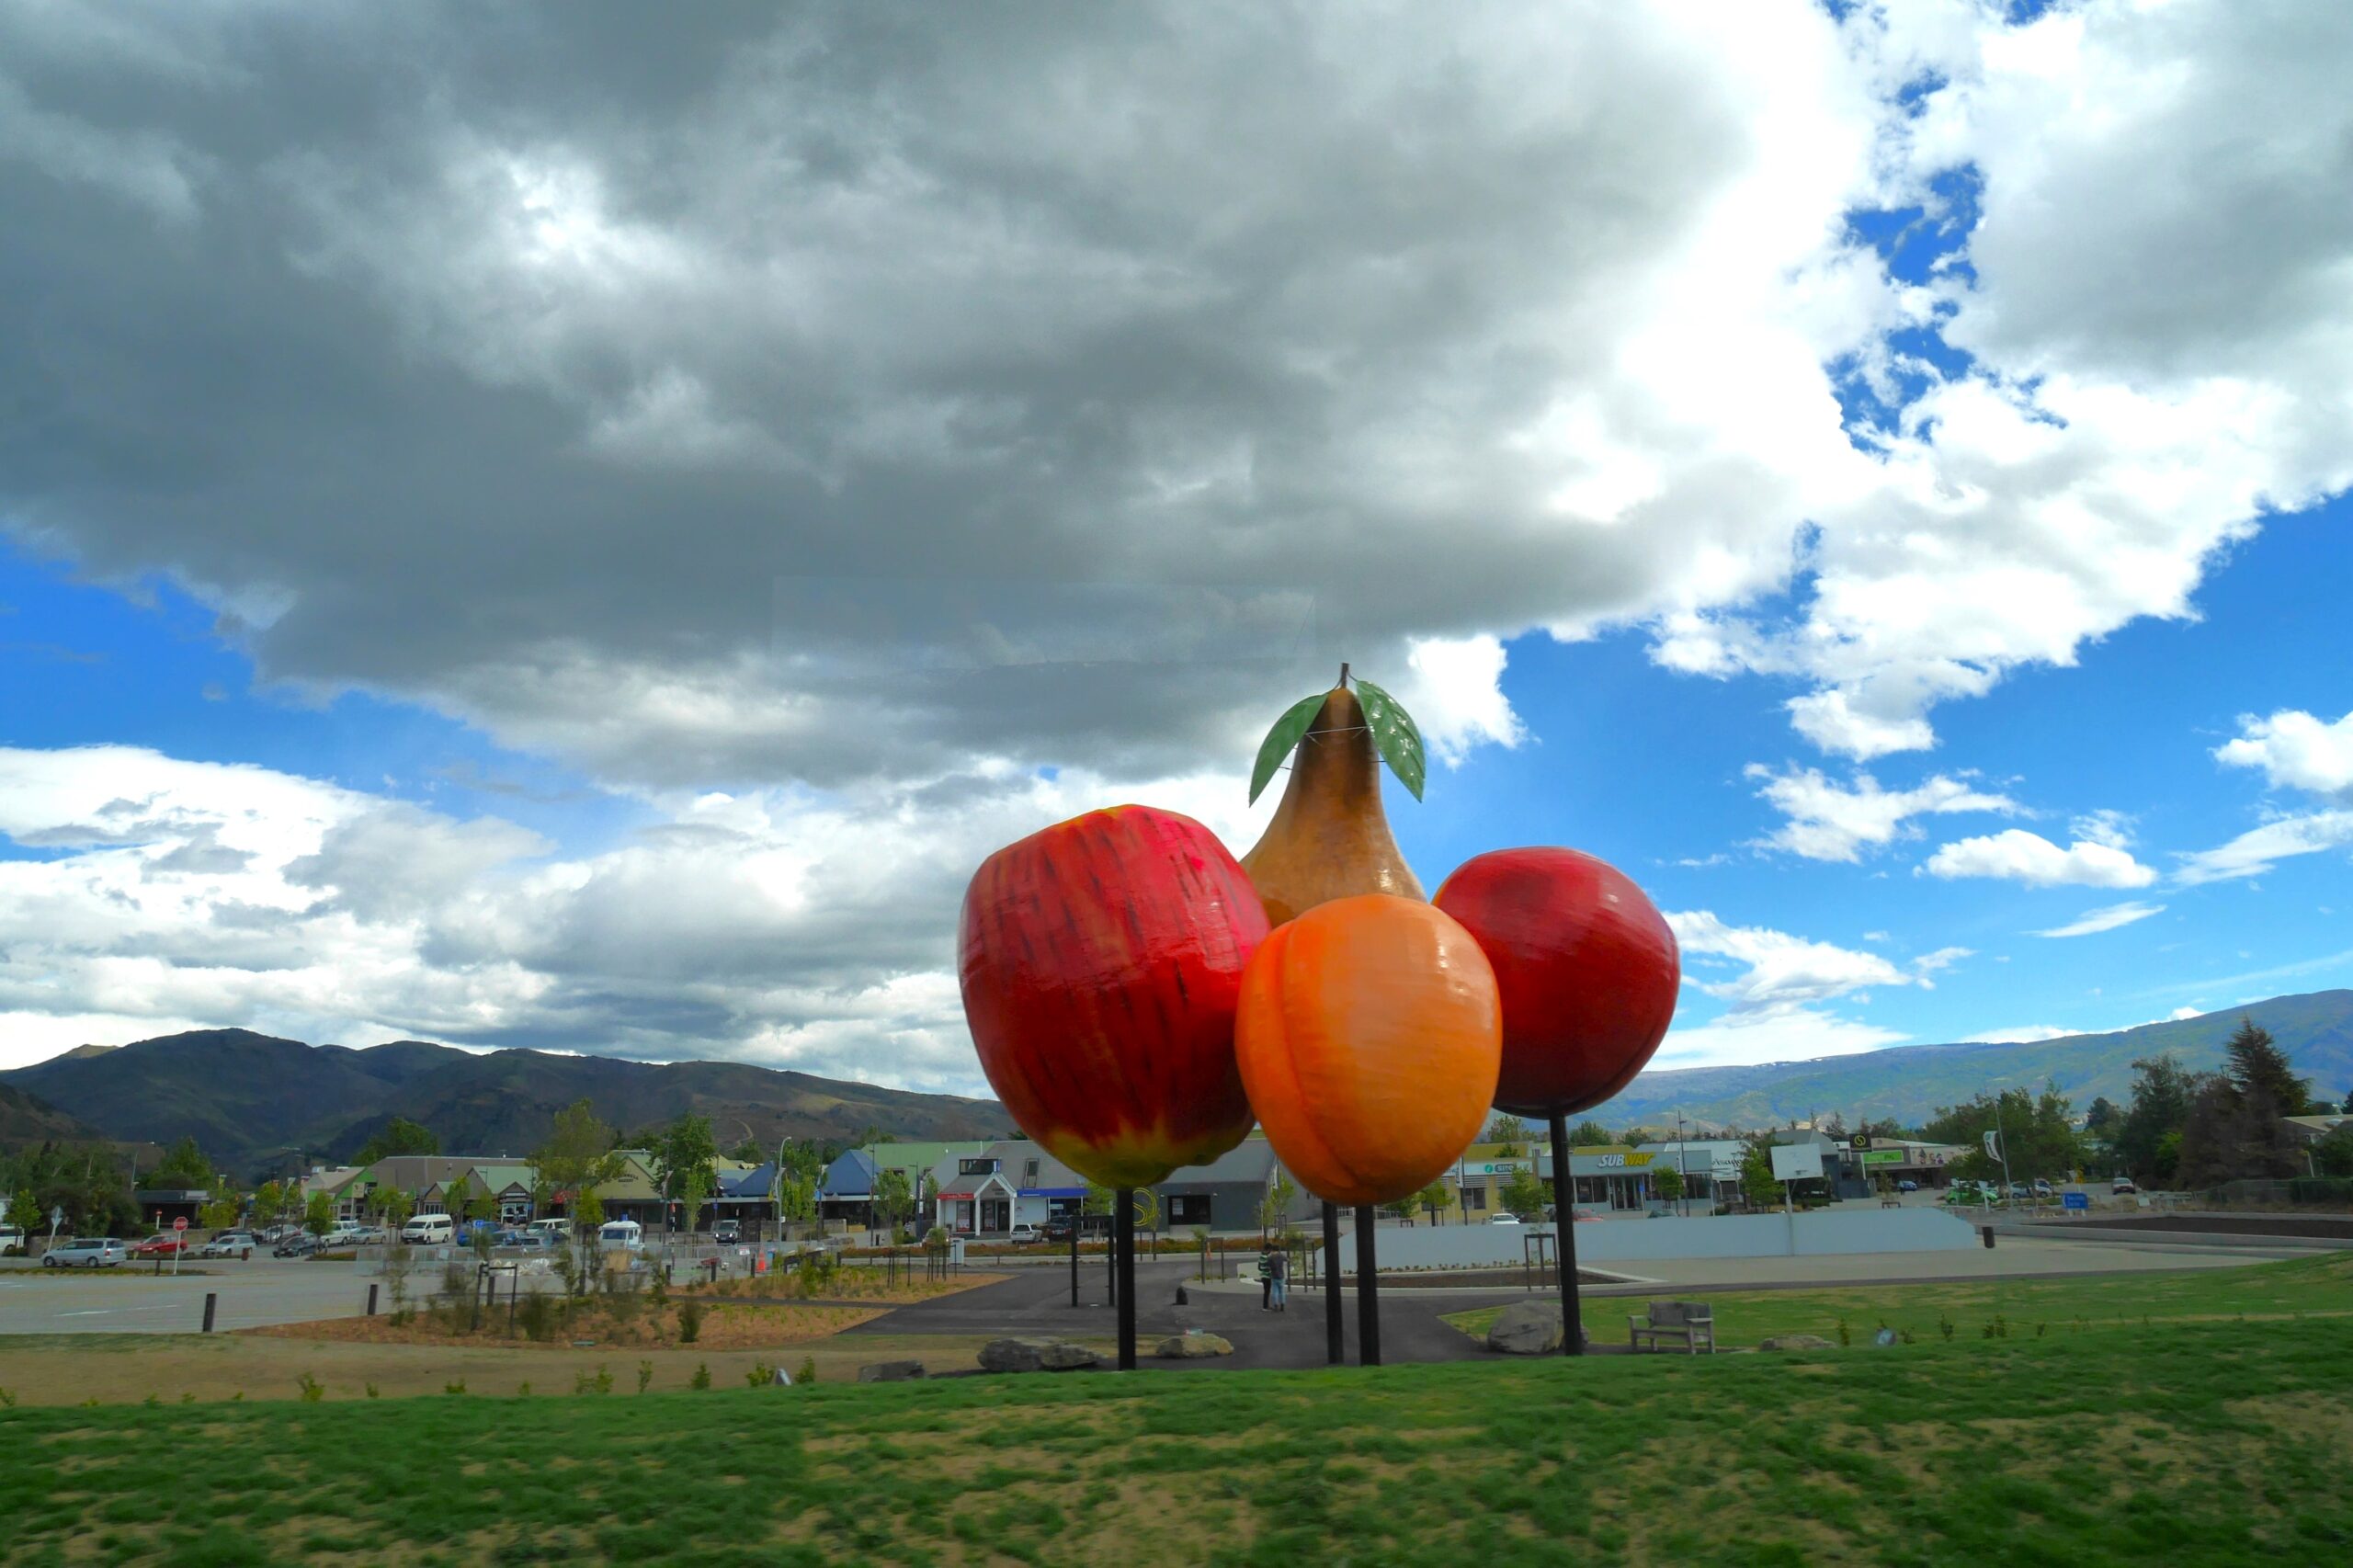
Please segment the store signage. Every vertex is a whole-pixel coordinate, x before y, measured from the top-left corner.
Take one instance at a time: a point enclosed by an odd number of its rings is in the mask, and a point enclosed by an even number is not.
[[[1904,1152],[1900,1149],[1872,1149],[1862,1151],[1861,1163],[1864,1166],[1901,1165],[1904,1159]]]

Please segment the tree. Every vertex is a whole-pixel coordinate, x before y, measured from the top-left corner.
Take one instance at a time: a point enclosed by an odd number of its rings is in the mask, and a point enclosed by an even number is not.
[[[1769,1135],[1760,1135],[1750,1142],[1743,1155],[1740,1180],[1742,1195],[1751,1208],[1771,1208],[1782,1196],[1782,1184],[1774,1176],[1769,1152],[1774,1141]]]
[[[209,1189],[217,1177],[211,1164],[202,1153],[192,1136],[183,1136],[168,1151],[149,1179],[153,1187],[161,1189]]]
[[[461,1174],[443,1187],[442,1210],[456,1223],[462,1222],[466,1217],[466,1210],[472,1195],[470,1178]]]
[[[2319,1175],[2334,1176],[2353,1176],[2353,1123],[2336,1127],[2311,1147],[2312,1169]]]
[[[364,1144],[354,1157],[354,1163],[360,1165],[371,1165],[386,1158],[403,1155],[432,1155],[441,1153],[438,1139],[430,1130],[418,1123],[395,1115]]]
[[[714,1189],[708,1166],[687,1166],[677,1177],[677,1194],[683,1217],[684,1227],[690,1235],[698,1230],[701,1207]]]
[[[1433,1221],[1451,1201],[1451,1195],[1443,1179],[1435,1179],[1413,1198],[1413,1202],[1426,1212]]]
[[[335,1217],[334,1202],[327,1193],[322,1190],[310,1193],[305,1206],[304,1229],[311,1234],[323,1235],[334,1226]]]
[[[574,1228],[589,1234],[602,1222],[603,1208],[595,1187],[618,1177],[626,1164],[615,1148],[616,1131],[595,1116],[590,1101],[584,1098],[556,1114],[548,1142],[532,1157],[532,1163],[555,1192],[568,1194]]]
[[[1257,1218],[1262,1233],[1281,1229],[1287,1222],[1292,1207],[1297,1200],[1299,1190],[1285,1172],[1279,1165],[1258,1205]]]
[[[415,1201],[409,1192],[397,1187],[386,1187],[378,1188],[369,1195],[368,1205],[377,1212],[381,1223],[395,1231],[404,1226],[414,1212]]]
[[[217,1232],[228,1229],[234,1225],[239,1215],[241,1205],[234,1193],[213,1198],[199,1208],[198,1223],[201,1228]]]
[[[2309,1114],[2311,1082],[2294,1074],[2290,1060],[2268,1032],[2243,1015],[2241,1026],[2226,1043],[2227,1075],[2242,1096],[2252,1101],[2259,1095],[2267,1097],[2276,1115],[2284,1117]]]
[[[2087,1110],[2085,1124],[2085,1132],[2091,1137],[2106,1137],[2122,1122],[2123,1111],[2104,1096],[2095,1097]]]
[[[1611,1132],[1596,1120],[1587,1119],[1570,1130],[1568,1135],[1568,1142],[1574,1147],[1594,1147],[1614,1145],[1618,1141]]]
[[[738,1142],[729,1153],[729,1158],[743,1164],[756,1165],[763,1162],[766,1153],[756,1142],[748,1137]]]
[[[690,1173],[699,1176],[704,1194],[716,1190],[715,1164],[717,1153],[710,1118],[684,1113],[650,1142],[654,1176],[665,1195],[684,1196],[683,1178]],[[691,1230],[692,1214],[687,1222]]]
[[[1685,1187],[1681,1173],[1673,1165],[1657,1168],[1653,1176],[1653,1187],[1658,1197],[1666,1202],[1675,1202],[1683,1199]]]
[[[1531,1135],[1528,1124],[1518,1116],[1506,1112],[1497,1112],[1491,1119],[1481,1138],[1482,1142],[1504,1145],[1497,1153],[1508,1157],[1518,1154]]]
[[[900,1167],[885,1167],[879,1171],[873,1183],[871,1205],[874,1215],[885,1227],[894,1230],[911,1210],[912,1201],[907,1172]]]
[[[1544,1185],[1532,1168],[1522,1168],[1512,1173],[1499,1194],[1499,1200],[1505,1209],[1524,1218],[1541,1215],[1547,1198]]]
[[[2169,1052],[2132,1062],[2136,1075],[2128,1106],[2109,1139],[2120,1166],[2140,1185],[2159,1188],[2171,1186],[2176,1176],[2179,1140],[2191,1103],[2201,1088],[2204,1075],[2188,1073],[2177,1057]]]
[[[2005,1163],[1984,1151],[1984,1134],[1997,1128],[2003,1136],[2008,1176],[2018,1181],[2040,1177],[2063,1179],[2083,1163],[2081,1138],[2072,1124],[2070,1101],[2048,1086],[2039,1097],[2022,1087],[2005,1090],[1997,1097],[1982,1094],[1961,1106],[1940,1109],[1927,1124],[1927,1137],[1935,1142],[1962,1145],[1967,1152],[1949,1165],[1950,1173],[1960,1178],[1995,1179],[2004,1176]]]
[[[1081,1200],[1081,1215],[1108,1215],[1112,1210],[1115,1197],[1114,1189],[1104,1187],[1088,1177],[1085,1181]]]

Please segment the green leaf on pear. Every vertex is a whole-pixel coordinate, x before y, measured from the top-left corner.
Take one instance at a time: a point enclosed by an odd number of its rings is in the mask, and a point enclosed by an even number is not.
[[[1329,694],[1318,693],[1301,700],[1284,712],[1270,729],[1258,749],[1249,791],[1249,801],[1253,803],[1313,724]]]
[[[1419,801],[1423,796],[1427,767],[1426,750],[1414,720],[1403,706],[1380,686],[1358,676],[1355,685],[1366,721],[1381,756],[1409,792]]]

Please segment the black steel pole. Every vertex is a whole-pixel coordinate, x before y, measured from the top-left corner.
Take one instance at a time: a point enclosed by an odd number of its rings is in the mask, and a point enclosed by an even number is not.
[[[1370,1367],[1381,1365],[1380,1335],[1375,1237],[1377,1210],[1373,1205],[1360,1205],[1356,1209],[1359,1365]]]
[[[1341,1298],[1342,1271],[1338,1209],[1335,1203],[1325,1201],[1322,1207],[1327,1348],[1327,1364],[1345,1365],[1344,1309]]]
[[[1074,1214],[1072,1218],[1070,1266],[1071,1284],[1071,1304],[1074,1308],[1080,1305],[1080,1268],[1079,1236],[1083,1224],[1083,1214]]]
[[[1114,1249],[1116,1254],[1118,1290],[1118,1366],[1120,1370],[1134,1370],[1137,1365],[1134,1274],[1134,1188],[1119,1188],[1116,1197]]]
[[[1555,1249],[1560,1283],[1563,1328],[1563,1354],[1582,1355],[1585,1350],[1574,1243],[1574,1181],[1571,1174],[1565,1113],[1554,1112],[1549,1120],[1554,1171],[1555,1227],[1557,1242]]]

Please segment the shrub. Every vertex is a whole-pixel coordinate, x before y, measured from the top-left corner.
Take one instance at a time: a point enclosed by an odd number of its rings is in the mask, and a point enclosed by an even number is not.
[[[445,1383],[444,1392],[446,1395],[462,1395],[467,1392],[466,1384],[463,1379]]]
[[[699,1301],[689,1296],[682,1301],[678,1314],[678,1336],[680,1343],[694,1343],[699,1339],[703,1310]]]
[[[637,1392],[641,1394],[646,1392],[654,1374],[654,1366],[649,1360],[640,1360],[637,1369]]]
[[[773,1383],[776,1369],[764,1362],[756,1362],[745,1374],[748,1387],[757,1388]]]
[[[795,1374],[795,1382],[804,1384],[812,1384],[817,1381],[817,1369],[813,1356],[805,1356]]]
[[[699,1390],[708,1390],[711,1385],[711,1380],[707,1363],[699,1363],[697,1369],[690,1381],[690,1386]]]
[[[301,1400],[305,1403],[317,1403],[323,1401],[324,1394],[324,1386],[311,1374],[304,1370],[297,1379]]]
[[[608,1394],[612,1390],[613,1379],[608,1369],[600,1365],[593,1374],[584,1370],[575,1374],[574,1394],[595,1393]]]
[[[529,1341],[543,1342],[552,1337],[556,1330],[556,1311],[554,1302],[543,1295],[534,1292],[515,1308],[516,1320]]]
[[[378,1386],[372,1381],[368,1381],[363,1384],[366,1398],[372,1399],[380,1397]]]
[[[517,1392],[517,1397],[529,1397],[531,1391],[531,1383],[527,1380],[518,1383]]]
[[[1940,1312],[1938,1327],[1942,1337],[1949,1342],[1954,1338],[1956,1326],[1947,1314]]]
[[[13,1408],[17,1403],[17,1398],[12,1392],[4,1387],[0,1387],[0,1408]]]
[[[1836,1323],[1836,1339],[1841,1347],[1851,1347],[1851,1333],[1847,1320],[1842,1317]]]

